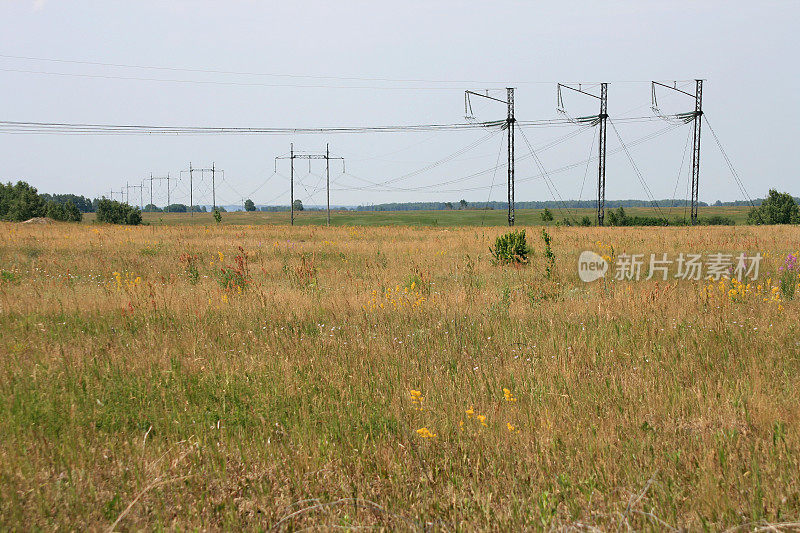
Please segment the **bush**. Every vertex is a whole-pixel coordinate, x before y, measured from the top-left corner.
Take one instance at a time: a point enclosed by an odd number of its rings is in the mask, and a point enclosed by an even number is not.
[[[137,225],[141,224],[142,220],[141,212],[136,208],[131,208],[131,210],[127,213],[126,218],[126,225]]]
[[[98,204],[97,213],[97,221],[114,224],[131,225],[137,225],[141,223],[142,219],[139,209],[124,203],[106,199],[102,199]]]
[[[64,205],[66,209],[66,204],[71,202],[78,210],[80,212],[85,213],[94,211],[93,201],[90,199],[81,195],[67,194],[53,194],[43,193],[40,195],[47,204],[51,201]]]
[[[66,215],[67,221],[74,222],[82,222],[83,214],[79,207],[77,207],[70,199],[64,204],[64,208]]]
[[[702,217],[698,219],[698,224],[701,225],[731,225],[731,226],[736,224],[732,218],[719,215],[715,215],[708,217]]]
[[[547,208],[545,208],[541,214],[541,220],[544,222],[548,222],[553,221],[554,218],[552,212]]]
[[[497,237],[493,249],[491,246],[489,249],[496,263],[526,263],[528,254],[530,250],[527,243],[525,229],[521,230],[516,230]]]
[[[36,217],[41,217],[46,216],[47,210],[47,206],[45,202],[38,193],[37,189],[22,181],[18,181],[14,186],[10,183],[4,185],[0,183],[0,220],[19,221],[24,221]]]
[[[771,189],[768,196],[759,207],[752,208],[748,215],[748,224],[796,224],[800,223],[800,210],[794,198],[789,193],[778,193],[776,189]]]
[[[54,201],[50,201],[47,205],[46,216],[51,219],[57,221],[66,221],[66,213],[63,205]]]
[[[612,210],[608,211],[608,225],[613,226],[623,226],[627,225],[627,216],[623,207],[619,207],[616,211]]]

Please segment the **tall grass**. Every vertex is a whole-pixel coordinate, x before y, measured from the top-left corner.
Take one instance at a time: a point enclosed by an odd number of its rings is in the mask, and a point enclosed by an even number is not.
[[[551,228],[553,263],[536,240],[526,266],[493,266],[487,249],[504,229],[196,226],[135,227],[1,224],[0,233],[0,329],[0,529],[279,528],[378,526],[387,529],[546,529],[558,527],[722,529],[749,523],[783,523],[800,519],[800,344],[797,319],[798,301],[781,299],[776,268],[800,246],[800,236],[792,228]],[[579,282],[576,261],[581,249],[601,251],[598,240],[624,253],[768,252],[759,282],[748,288],[688,281]]]

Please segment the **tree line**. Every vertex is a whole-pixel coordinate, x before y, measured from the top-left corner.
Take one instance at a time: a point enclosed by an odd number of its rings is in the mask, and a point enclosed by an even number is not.
[[[39,217],[46,217],[54,220],[80,222],[83,215],[81,211],[74,202],[72,198],[63,198],[55,199],[50,195],[40,195],[36,189],[24,181],[19,181],[15,184],[10,183],[4,184],[0,183],[0,220],[15,221],[23,221]],[[58,195],[62,196],[74,196],[72,195]]]
[[[56,221],[73,222],[80,222],[85,212],[97,212],[97,221],[119,224],[137,225],[141,223],[141,214],[138,208],[133,207],[127,204],[103,198],[91,200],[82,196],[70,194],[39,194],[36,188],[23,181],[19,181],[15,184],[10,183],[0,183],[0,220],[21,222],[35,218],[48,218]]]

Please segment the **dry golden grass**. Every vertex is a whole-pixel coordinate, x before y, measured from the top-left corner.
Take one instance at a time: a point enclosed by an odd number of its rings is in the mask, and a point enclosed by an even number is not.
[[[800,347],[797,300],[774,296],[775,272],[787,254],[800,248],[797,228],[550,228],[556,260],[553,278],[548,280],[537,227],[528,232],[535,251],[529,266],[495,266],[487,249],[503,228],[404,228],[196,226],[135,227],[0,224],[0,529],[302,529],[306,527],[451,530],[542,528],[724,529],[745,524],[789,523],[800,519]],[[740,295],[692,281],[579,282],[576,261],[581,249],[599,250],[598,240],[620,252],[767,252],[760,287]]]

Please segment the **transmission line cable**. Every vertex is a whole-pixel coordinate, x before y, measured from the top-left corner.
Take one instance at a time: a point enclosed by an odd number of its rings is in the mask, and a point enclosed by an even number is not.
[[[585,170],[582,182],[578,200],[582,202],[582,195],[584,188],[591,160],[591,155],[594,149],[594,144],[597,137],[597,131],[593,130],[594,132],[590,146],[589,155],[590,153],[589,159],[587,159]]]
[[[486,214],[488,210],[494,185],[495,183],[498,169],[502,166],[500,161],[503,153],[503,149],[505,142],[506,136],[502,135],[501,134],[500,139],[501,140],[496,162],[492,176],[492,180],[490,186],[486,204],[484,207],[484,212],[481,219],[481,226],[484,226]]]
[[[677,190],[679,186],[684,163],[686,159],[686,155],[693,131],[689,130],[682,157],[681,162],[676,180],[675,187],[673,193],[673,200],[669,212],[671,216],[672,211],[675,206],[675,202],[677,199]]]
[[[751,207],[754,207],[754,202],[747,192],[738,174],[733,166],[731,161],[724,149],[717,135],[711,126],[705,113],[703,116],[721,153],[722,153],[724,159],[742,194],[747,198],[751,205]]]
[[[628,149],[622,139],[613,121],[609,119],[609,120],[622,147],[624,152],[628,158],[644,190],[663,218],[666,219],[659,205],[656,201],[648,186],[631,155]]]
[[[555,189],[556,194],[566,210],[572,217],[572,212],[566,204],[551,179],[540,159],[536,153],[524,132],[524,131],[520,126],[519,130],[535,161],[540,171],[545,177],[545,184],[549,182],[548,189],[552,186],[551,195],[555,201],[557,201],[555,197],[552,193]]]

